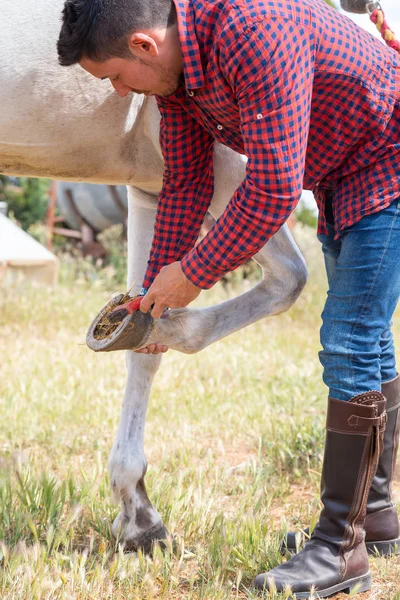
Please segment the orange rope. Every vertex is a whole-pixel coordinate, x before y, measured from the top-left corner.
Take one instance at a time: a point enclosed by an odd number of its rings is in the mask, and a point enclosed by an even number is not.
[[[381,34],[386,44],[395,50],[400,53],[400,41],[396,39],[394,32],[390,28],[386,20],[382,9],[380,7],[373,10],[370,15],[370,20],[374,23]]]

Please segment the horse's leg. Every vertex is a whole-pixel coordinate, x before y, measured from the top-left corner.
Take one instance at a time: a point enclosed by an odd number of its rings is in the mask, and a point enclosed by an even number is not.
[[[124,542],[125,548],[134,550],[141,548],[145,551],[149,551],[154,540],[166,539],[166,532],[160,516],[151,503],[147,495],[144,482],[147,464],[144,453],[144,433],[147,408],[152,382],[161,360],[160,356],[146,355],[128,351],[126,356],[127,366],[127,380],[119,426],[114,444],[110,454],[109,465],[110,479],[115,498],[121,502],[121,510],[113,525],[113,534]],[[129,188],[128,249],[128,287],[135,281],[132,294],[140,290],[151,245],[156,209],[157,198],[133,188]]]
[[[262,269],[262,280],[251,290],[237,297],[215,306],[196,309],[177,309],[168,311],[163,318],[155,321],[155,325],[145,345],[158,342],[185,353],[194,353],[214,342],[264,317],[280,313],[288,309],[297,299],[307,280],[307,269],[303,258],[286,225],[276,233],[254,258]],[[217,145],[215,155],[215,184],[214,195],[210,210],[216,219],[221,215],[245,173],[245,159],[222,146]]]
[[[307,278],[307,272],[304,261],[286,226],[279,231],[254,258],[262,269],[262,280],[249,291],[215,306],[195,309],[176,309],[168,311],[162,319],[156,320],[153,330],[145,344],[160,343],[185,353],[195,353],[216,341],[262,318],[284,312],[295,302],[303,288]]]

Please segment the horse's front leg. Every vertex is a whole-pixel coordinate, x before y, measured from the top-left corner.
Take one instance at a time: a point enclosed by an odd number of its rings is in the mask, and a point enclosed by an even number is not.
[[[161,343],[185,353],[194,353],[219,340],[265,317],[278,314],[288,309],[299,296],[307,280],[307,271],[304,260],[286,226],[283,226],[255,257],[262,270],[262,280],[249,291],[215,306],[196,309],[177,309],[168,311],[164,317],[155,321],[154,326],[146,344]]]
[[[109,464],[110,479],[115,498],[121,503],[120,512],[113,524],[113,533],[116,538],[120,539],[126,549],[150,551],[154,541],[166,539],[166,532],[160,516],[153,506],[147,495],[144,480],[147,464],[144,452],[144,434],[147,409],[153,379],[161,361],[160,356],[144,355],[128,351],[127,356],[127,379],[120,420],[115,441],[110,455]],[[133,294],[140,289],[146,266],[153,234],[157,198],[130,187],[129,194],[128,252],[128,286],[134,281]]]

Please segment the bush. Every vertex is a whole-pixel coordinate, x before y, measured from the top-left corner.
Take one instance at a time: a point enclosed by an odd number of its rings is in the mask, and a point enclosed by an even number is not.
[[[10,178],[0,175],[0,201],[4,201],[8,203],[10,212],[22,228],[26,230],[35,223],[44,221],[48,203],[48,192],[50,183],[48,179],[20,178]]]
[[[318,220],[316,212],[303,204],[296,210],[296,217],[297,221],[303,225],[316,229]]]

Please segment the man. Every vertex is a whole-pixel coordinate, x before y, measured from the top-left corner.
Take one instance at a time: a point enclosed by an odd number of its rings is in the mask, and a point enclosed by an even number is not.
[[[297,598],[308,598],[312,586],[322,598],[341,591],[365,591],[371,586],[363,526],[368,512],[367,541],[382,544],[384,554],[400,543],[399,522],[389,493],[398,439],[399,389],[390,324],[400,293],[400,66],[399,56],[320,0],[115,0],[66,0],[58,48],[61,65],[79,64],[97,78],[108,78],[120,96],[133,92],[156,95],[162,117],[160,138],[165,161],[165,173],[148,267],[141,309],[158,319],[166,307],[183,307],[229,272],[254,255],[284,223],[298,202],[303,187],[313,190],[320,209],[319,234],[325,256],[329,287],[321,333],[324,380],[329,389],[326,443],[321,486],[322,513],[318,524],[303,550],[289,561],[256,578],[255,586],[264,589],[291,587]],[[198,246],[193,246],[213,193],[212,147],[215,139],[248,156],[247,177],[213,228]],[[156,346],[146,351],[166,350]]]

